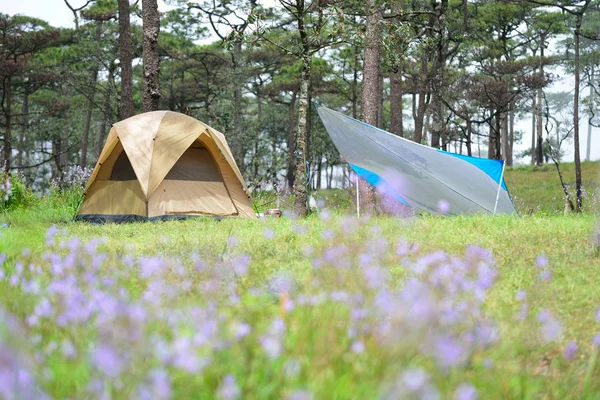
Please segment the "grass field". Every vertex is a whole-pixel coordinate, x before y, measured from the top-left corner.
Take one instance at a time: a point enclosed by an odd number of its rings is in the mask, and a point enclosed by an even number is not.
[[[0,398],[41,398],[41,391],[54,398],[317,399],[385,398],[532,399],[600,399],[600,364],[597,359],[600,342],[600,265],[597,242],[598,221],[592,213],[564,215],[555,170],[509,169],[506,180],[511,193],[536,213],[519,217],[453,217],[421,216],[408,219],[375,217],[358,220],[340,210],[323,211],[304,220],[197,220],[102,226],[68,222],[71,210],[41,200],[38,204],[0,216],[10,227],[0,230],[0,252],[7,255],[0,281],[0,313]],[[592,177],[598,164],[586,164],[584,177]],[[330,206],[344,193],[324,193]]]

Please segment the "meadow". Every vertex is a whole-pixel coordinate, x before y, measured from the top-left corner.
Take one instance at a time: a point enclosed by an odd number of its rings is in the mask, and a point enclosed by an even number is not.
[[[600,399],[600,264],[598,223],[594,208],[598,203],[598,163],[586,163],[586,213],[565,215],[561,188],[554,169],[517,168],[507,171],[507,184],[522,215],[489,217],[480,215],[455,217],[421,215],[409,218],[382,216],[354,218],[350,192],[326,191],[319,194],[321,210],[305,219],[220,220],[202,219],[168,222],[95,225],[71,222],[78,189],[58,191],[0,214],[0,265],[0,398],[231,399],[413,399],[509,399]]]

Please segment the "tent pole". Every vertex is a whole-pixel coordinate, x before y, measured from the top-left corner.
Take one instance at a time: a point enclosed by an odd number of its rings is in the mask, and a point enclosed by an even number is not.
[[[359,178],[357,173],[356,175],[356,195],[357,213],[357,218],[361,219],[360,218],[360,207],[359,188]]]
[[[495,203],[493,215],[497,214],[496,213],[498,203],[499,199],[500,190],[502,185],[503,179],[504,174],[505,170],[506,161],[503,161],[503,163],[501,175],[499,182]]]

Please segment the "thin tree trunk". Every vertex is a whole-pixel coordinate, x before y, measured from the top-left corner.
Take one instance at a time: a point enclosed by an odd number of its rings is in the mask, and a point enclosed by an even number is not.
[[[531,165],[535,165],[536,157],[536,136],[537,138],[536,129],[536,109],[537,111],[536,96],[532,97],[532,131],[531,154]]]
[[[403,90],[402,71],[400,70],[390,73],[390,96],[389,100],[390,104],[390,132],[402,137],[404,136],[403,127]]]
[[[506,158],[507,166],[513,166],[513,160],[514,138],[515,140],[514,133],[515,111],[515,106],[513,101],[509,113],[509,145],[507,149]]]
[[[472,123],[470,119],[468,120],[467,121],[467,141],[466,139],[467,154],[468,156],[472,156]]]
[[[488,159],[494,159],[495,153],[496,152],[495,147],[495,134],[494,127],[496,116],[496,114],[489,122],[489,130],[488,151]]]
[[[97,82],[99,65],[97,63],[93,68],[91,81],[93,85],[92,92],[87,101],[86,120],[85,118],[84,128],[80,144],[81,153],[80,162],[80,167],[85,168],[87,164],[87,157],[89,136],[91,124],[92,114],[94,103],[93,99],[95,94],[95,87]],[[96,52],[97,62],[99,62],[100,56],[101,37],[103,21],[97,19],[96,24],[95,40],[96,38]]]
[[[312,58],[307,50],[306,34],[303,22],[299,18],[299,28],[300,34],[306,36],[303,42],[304,52],[302,59],[302,72],[299,97],[298,102],[298,112],[297,131],[295,169],[295,182],[294,189],[295,199],[294,208],[296,215],[303,217],[307,215],[306,164],[308,118],[309,106],[308,102],[309,94],[309,86],[311,75],[311,70]]]
[[[542,112],[543,104],[543,91],[540,87],[537,92],[537,111],[536,109],[537,117],[537,131],[536,162],[538,166],[542,166],[544,161],[543,158],[543,116]],[[539,72],[540,77],[543,77],[543,68],[540,63]],[[541,50],[541,57],[543,57],[543,51],[544,49],[542,45]]]
[[[415,122],[415,130],[413,140],[418,143],[422,143],[423,139],[423,131],[425,115],[426,112],[425,89],[421,88],[418,95],[418,101],[416,117]]]
[[[503,112],[501,115],[502,122],[501,127],[501,137],[502,155],[501,159],[506,161],[509,153],[509,120],[507,112]]]
[[[494,137],[495,139],[495,146],[494,144],[495,153],[493,158],[497,160],[501,160],[502,158],[501,132],[501,128],[502,124],[501,117],[502,113],[498,112],[496,114],[495,120],[495,124],[496,124]]]
[[[377,112],[377,127],[384,130],[384,79],[383,75],[380,70],[378,81],[378,85],[379,101]]]
[[[294,186],[294,174],[295,160],[294,156],[295,148],[295,116],[296,92],[293,91],[289,106],[288,118],[289,122],[288,143],[288,162],[287,177],[288,187],[291,191]]]
[[[160,19],[158,9],[157,0],[142,0],[143,36],[143,70],[142,85],[143,111],[147,112],[159,110],[160,90],[159,79],[160,67],[160,63],[158,43],[158,39],[160,27]]]
[[[24,148],[24,140],[26,132],[28,128],[29,112],[29,95],[26,86],[25,90],[21,112],[22,116],[21,121],[22,126],[21,127],[19,136],[18,151],[17,166],[20,172],[23,167],[23,156],[25,151]]]
[[[433,94],[431,111],[430,115],[432,119],[431,128],[431,147],[436,148],[440,148],[440,142],[442,131],[442,105],[441,100],[438,93]]]
[[[109,88],[106,90],[104,106],[104,111],[98,137],[97,155],[97,159],[99,159],[101,153],[104,145],[104,141],[106,136],[107,127],[110,126],[112,111],[110,101],[111,103],[111,92],[110,87],[113,86],[114,88],[114,82],[115,64],[111,63],[109,67],[108,74],[108,78]]]
[[[358,46],[354,46],[353,49],[354,53],[353,66],[353,70],[352,93],[352,117],[356,120],[358,117],[357,111],[358,99],[358,84],[359,62],[360,62],[359,57],[359,50]]]
[[[5,121],[4,144],[4,165],[5,171],[10,171],[11,163],[12,150],[11,135],[12,113],[12,78],[10,75],[6,78],[5,89]]]
[[[587,144],[585,161],[590,161],[591,151],[591,142],[592,124],[588,121]],[[593,87],[594,77],[594,66],[592,66],[591,70],[589,86],[589,101],[593,108],[594,102],[594,91]]]
[[[132,81],[133,77],[132,68],[133,48],[130,29],[130,9],[129,0],[118,0],[119,30],[119,53],[121,72],[121,98],[120,115],[121,119],[125,119],[134,115],[134,111],[132,89]]]
[[[322,158],[321,156],[318,160],[317,165],[317,175],[316,188],[317,190],[321,189],[321,180],[322,170],[321,172],[322,166]]]
[[[580,33],[583,15],[581,13],[577,15],[576,29],[574,33],[575,37],[575,77],[574,100],[574,113],[573,117],[574,131],[574,157],[576,177],[576,209],[577,213],[582,212],[583,195],[582,194],[582,180],[581,171],[580,148],[579,125],[579,101],[580,79]],[[589,2],[586,2],[586,6],[590,3]]]

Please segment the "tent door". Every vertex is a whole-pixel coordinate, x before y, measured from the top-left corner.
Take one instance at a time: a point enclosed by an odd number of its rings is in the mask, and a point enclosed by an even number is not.
[[[221,175],[209,151],[205,148],[191,147],[183,154],[151,196],[149,202],[149,217],[165,215],[217,215],[221,216],[234,215],[238,213],[225,186]]]

